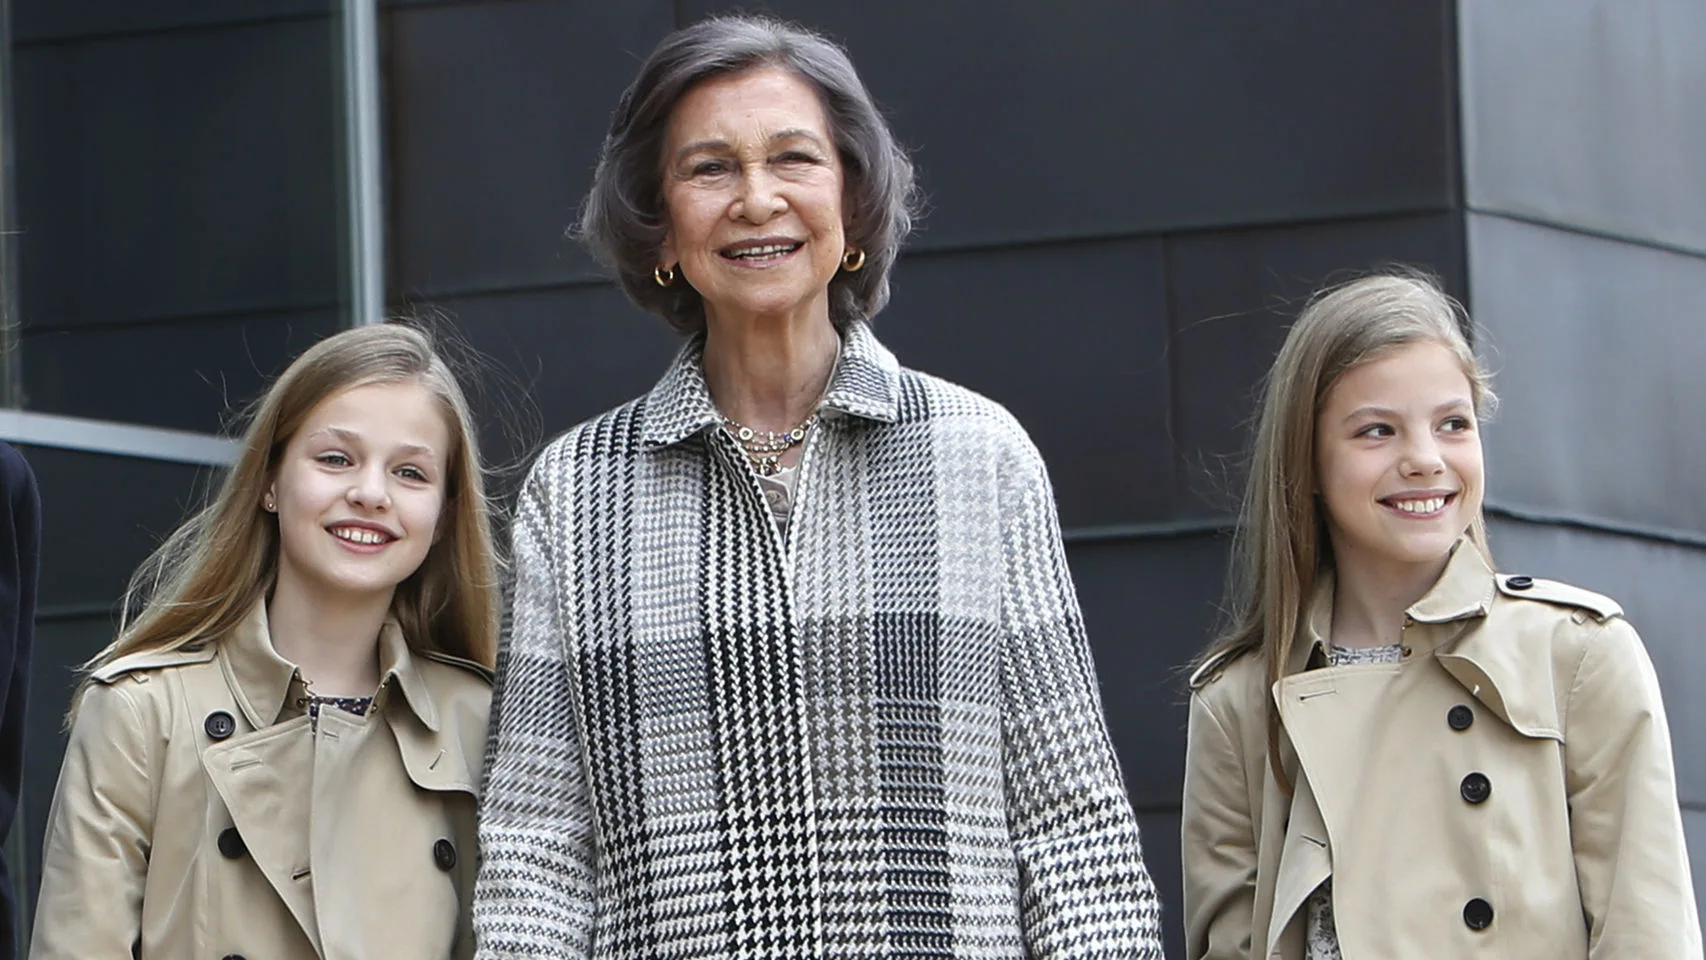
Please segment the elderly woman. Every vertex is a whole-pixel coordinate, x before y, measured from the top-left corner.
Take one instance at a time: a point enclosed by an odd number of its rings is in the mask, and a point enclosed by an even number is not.
[[[817,35],[770,20],[710,19],[666,37],[619,102],[580,227],[587,242],[617,273],[630,296],[690,338],[650,393],[569,431],[538,458],[516,512],[514,628],[502,657],[484,794],[475,920],[480,958],[1159,957],[1158,906],[1105,724],[1044,467],[1028,437],[1004,409],[974,393],[900,366],[865,325],[889,298],[888,272],[911,225],[912,171],[843,51]]]

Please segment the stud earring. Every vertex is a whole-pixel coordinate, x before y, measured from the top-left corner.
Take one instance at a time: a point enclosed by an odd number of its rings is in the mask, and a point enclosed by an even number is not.
[[[272,494],[267,494],[263,499],[263,507],[266,512],[276,512],[276,504]]]
[[[844,254],[841,263],[843,268],[846,272],[853,273],[859,271],[865,265],[866,255],[861,248],[848,248]]]
[[[654,268],[654,280],[659,287],[667,288],[673,284],[676,278],[676,268],[659,265]]]

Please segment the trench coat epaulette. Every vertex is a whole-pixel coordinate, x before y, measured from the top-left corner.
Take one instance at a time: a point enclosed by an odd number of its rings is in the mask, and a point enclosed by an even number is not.
[[[1518,575],[1496,575],[1498,590],[1507,597],[1536,601],[1575,608],[1589,613],[1600,623],[1622,616],[1624,611],[1617,602],[1606,596],[1561,582]]]
[[[1219,650],[1193,670],[1187,682],[1188,689],[1193,693],[1200,690],[1219,679],[1225,669],[1243,655],[1255,651],[1247,649]]]
[[[440,651],[423,649],[418,651],[418,655],[434,661],[461,668],[475,674],[489,685],[494,682],[494,672],[480,663],[448,654]]]
[[[95,681],[109,684],[125,676],[135,676],[142,680],[147,673],[159,669],[212,661],[215,655],[214,644],[198,642],[171,649],[140,651],[119,657],[91,671],[90,678]]]

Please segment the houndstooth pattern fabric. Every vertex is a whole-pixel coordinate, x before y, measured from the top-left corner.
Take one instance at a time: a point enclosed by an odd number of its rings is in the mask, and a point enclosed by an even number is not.
[[[779,532],[740,452],[721,430],[699,366],[701,343],[690,344],[651,393],[567,432],[536,462],[516,512],[514,622],[500,655],[479,833],[483,858],[473,907],[479,958],[753,958],[1160,958],[1159,908],[1106,728],[1044,468],[1026,434],[1003,408],[966,390],[901,367],[861,323],[853,325],[803,458],[798,496],[786,536]]]

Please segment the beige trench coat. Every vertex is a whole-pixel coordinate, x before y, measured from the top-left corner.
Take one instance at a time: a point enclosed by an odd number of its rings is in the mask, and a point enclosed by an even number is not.
[[[1269,771],[1264,703],[1270,696],[1259,656],[1209,666],[1193,681],[1183,807],[1184,907],[1188,958],[1303,958],[1307,897],[1330,875],[1338,934],[1345,960],[1440,958],[1701,960],[1701,936],[1680,819],[1669,734],[1653,666],[1617,604],[1603,597],[1552,581],[1494,575],[1478,551],[1461,542],[1439,583],[1408,611],[1401,664],[1311,669],[1330,624],[1332,584],[1318,594],[1290,673],[1270,691],[1284,724],[1282,762],[1296,788],[1288,798]]]
[[[84,696],[70,738],[45,838],[43,872],[30,956],[36,960],[131,957],[134,943],[142,960],[323,958],[327,960],[430,960],[471,956],[470,901],[475,866],[475,794],[490,701],[489,677],[477,666],[429,654],[411,654],[395,621],[387,621],[379,641],[383,683],[367,718],[324,708],[315,731],[295,700],[302,688],[292,666],[273,651],[262,605],[223,641],[175,652],[132,655],[102,668]]]

